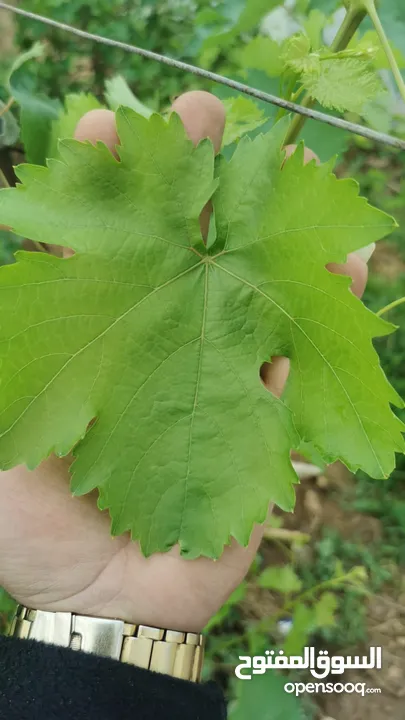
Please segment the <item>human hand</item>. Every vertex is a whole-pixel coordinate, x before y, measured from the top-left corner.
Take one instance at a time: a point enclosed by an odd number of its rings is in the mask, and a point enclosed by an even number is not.
[[[199,632],[244,577],[258,548],[262,533],[260,526],[254,529],[249,546],[244,549],[233,540],[218,562],[203,558],[191,561],[182,559],[176,547],[166,554],[157,554],[147,559],[142,556],[138,544],[131,541],[128,535],[111,539],[109,515],[97,509],[94,494],[80,498],[72,497],[69,491],[69,460],[52,457],[31,473],[22,466],[0,474],[0,582],[20,603],[33,608],[123,619],[129,622],[181,630]],[[192,92],[181,96],[172,107],[180,116],[191,139],[196,143],[204,137],[210,137],[217,152],[221,145],[225,116],[221,102],[208,93]],[[103,140],[113,153],[118,142],[113,112],[98,110],[84,116],[77,127],[76,136],[79,140]],[[286,358],[278,358],[262,367],[262,378],[269,390],[280,396],[288,375],[289,364]],[[364,289],[367,274],[366,265],[356,256],[351,256],[345,266],[329,268],[335,272],[343,272],[353,277],[353,290],[359,297]],[[208,230],[209,208],[201,216],[202,233],[206,236]],[[314,154],[307,154],[306,161],[311,160]],[[290,146],[287,155],[294,151]]]

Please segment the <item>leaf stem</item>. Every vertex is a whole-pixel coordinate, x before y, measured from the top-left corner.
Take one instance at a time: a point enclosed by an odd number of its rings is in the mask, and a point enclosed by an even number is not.
[[[14,103],[15,102],[15,98],[12,96],[11,96],[5,105],[0,110],[0,117],[4,116],[10,109]]]
[[[400,297],[402,298],[397,299],[384,307],[377,312],[376,314],[377,316],[381,316],[395,308],[405,303],[405,297]]]
[[[255,626],[255,630],[260,632],[271,632],[277,620],[281,619],[287,615],[292,615],[296,606],[308,599],[312,599],[314,595],[317,595],[324,590],[338,588],[346,583],[350,584],[354,572],[351,570],[339,577],[334,577],[324,581],[295,596],[293,599],[288,599],[284,605],[271,616],[258,621]]]
[[[10,186],[4,173],[0,168],[0,188],[9,188]]]
[[[384,29],[377,11],[374,0],[362,0],[364,8],[365,8],[374,26],[382,46],[384,50],[391,69],[393,74],[400,94],[405,103],[405,83],[399,68],[395,57]]]
[[[331,53],[335,53],[345,49],[354,35],[367,13],[366,9],[362,7],[350,7],[347,11],[343,22],[330,46]],[[285,142],[286,145],[295,143],[306,121],[306,117],[297,115],[293,119],[288,130]],[[304,107],[310,108],[314,104],[314,100],[309,92],[304,97],[301,103]]]

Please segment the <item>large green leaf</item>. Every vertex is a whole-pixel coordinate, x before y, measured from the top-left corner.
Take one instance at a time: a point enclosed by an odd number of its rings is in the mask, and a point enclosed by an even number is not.
[[[0,192],[0,221],[23,236],[72,248],[76,254],[67,260],[37,253],[18,253],[18,263],[0,270],[0,466],[6,469],[24,461],[31,469],[52,451],[62,456],[74,449],[72,488],[76,495],[100,489],[100,508],[109,508],[114,534],[130,530],[146,554],[167,549],[178,542],[184,555],[218,557],[231,536],[246,545],[254,522],[263,522],[271,499],[287,511],[293,509],[295,475],[290,462],[290,450],[303,439],[312,442],[327,460],[338,458],[377,477],[387,477],[394,465],[394,451],[403,451],[402,425],[388,405],[401,402],[383,374],[371,338],[390,333],[393,327],[369,312],[349,290],[349,278],[330,274],[324,267],[390,232],[394,221],[359,198],[354,181],[337,181],[327,166],[303,165],[302,148],[282,167],[282,144],[287,125],[279,124],[268,134],[240,141],[230,163],[219,160],[215,180],[213,149],[207,140],[194,149],[175,113],[168,122],[154,114],[149,121],[128,109],[119,109],[116,120],[122,145],[119,163],[104,146],[66,140],[60,144],[61,161],[50,160],[49,169],[22,165],[18,170],[22,186]],[[291,357],[291,371],[282,402],[263,388],[258,375],[261,363],[276,354]],[[215,215],[207,248],[200,238],[199,214],[212,195]]]

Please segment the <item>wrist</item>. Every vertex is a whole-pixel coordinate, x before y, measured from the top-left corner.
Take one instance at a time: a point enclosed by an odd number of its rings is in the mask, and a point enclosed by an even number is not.
[[[204,652],[204,639],[202,635],[142,625],[134,625],[120,620],[87,616],[64,612],[45,612],[19,606],[9,634],[22,640],[32,640],[108,658],[170,676],[195,682],[200,681]]]

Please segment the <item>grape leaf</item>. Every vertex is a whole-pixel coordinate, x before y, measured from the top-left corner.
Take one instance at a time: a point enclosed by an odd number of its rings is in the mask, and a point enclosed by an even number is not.
[[[40,59],[45,54],[45,45],[38,41],[27,51],[18,56],[14,61],[9,73],[8,82],[9,91],[19,104],[20,109],[21,138],[24,145],[25,154],[28,161],[37,164],[45,164],[52,133],[53,124],[59,116],[61,109],[61,104],[58,99],[50,98],[39,92],[36,87],[36,78],[29,70],[31,61]]]
[[[236,703],[230,707],[229,720],[247,720],[251,718],[255,720],[303,720],[303,715],[299,700],[295,695],[289,694],[285,691],[286,677],[275,672],[261,675],[254,674],[249,682],[236,682]]]
[[[124,77],[120,75],[115,76],[107,79],[105,83],[105,96],[108,106],[115,111],[121,105],[131,108],[148,119],[151,116],[153,112],[150,108],[145,105],[136,97],[127,83]]]
[[[297,73],[312,71],[317,71],[320,63],[319,55],[315,53],[311,53],[311,45],[309,37],[303,33],[299,33],[290,37],[284,42],[282,52],[282,58],[286,67]]]
[[[179,543],[183,555],[218,557],[231,536],[246,545],[254,522],[263,522],[270,500],[287,510],[293,509],[295,474],[290,463],[290,448],[310,440],[327,461],[340,457],[352,470],[360,467],[371,475],[387,477],[394,465],[394,451],[404,451],[403,426],[388,403],[402,404],[380,368],[371,338],[392,333],[393,327],[367,310],[349,291],[349,278],[331,274],[324,267],[390,232],[394,221],[359,198],[357,185],[349,180],[336,180],[329,166],[303,165],[303,147],[282,166],[281,146],[288,126],[282,121],[268,134],[241,140],[229,163],[220,158],[214,169],[213,147],[208,140],[193,148],[177,115],[146,119],[123,107],[117,113],[117,128],[122,145],[118,162],[104,146],[67,140],[60,143],[60,160],[49,160],[49,167],[22,166],[16,170],[23,185],[0,191],[0,221],[23,236],[72,248],[76,254],[66,260],[42,253],[18,252],[16,264],[0,269],[0,466],[5,469],[25,462],[31,469],[52,452],[62,456],[74,449],[71,490],[78,495],[99,488],[99,507],[110,510],[113,534],[129,530],[147,555]],[[275,355],[287,355],[291,361],[291,373],[282,400],[269,393],[258,380],[261,363]],[[215,222],[207,247],[200,238],[199,213],[212,196]]]
[[[323,627],[321,628],[333,626],[336,624],[336,619],[335,614],[338,608],[338,602],[336,594],[329,592],[324,592],[314,606],[316,627]]]
[[[369,70],[363,59],[346,58],[340,59],[322,60],[317,67],[304,72],[301,77],[301,81],[306,90],[320,103],[327,108],[335,109],[341,112],[348,111],[360,113],[367,103],[381,94],[383,87],[379,78],[373,69]]]
[[[349,48],[357,47],[357,49],[372,50],[376,50],[373,62],[374,67],[379,70],[384,69],[390,70],[390,65],[384,49],[377,33],[373,30],[368,30],[361,38],[361,40],[354,38],[349,45]],[[391,43],[392,49],[396,61],[400,69],[405,69],[405,55]]]
[[[314,51],[320,49],[323,44],[323,32],[328,20],[324,13],[317,9],[314,9],[309,12],[308,16],[304,18],[303,25],[305,32],[309,38],[311,47]]]
[[[316,626],[316,615],[313,607],[309,607],[300,602],[295,606],[293,614],[293,626],[286,639],[283,648],[284,653],[288,656],[293,655],[302,655],[304,648],[308,643],[308,640]]]
[[[281,593],[287,594],[299,592],[302,587],[302,583],[291,565],[287,565],[282,567],[267,567],[261,574],[258,579],[258,585],[263,588],[276,590]]]
[[[277,5],[279,0],[222,0],[216,5],[214,13],[204,10],[199,15],[200,22],[208,19],[208,27],[199,31],[203,39],[202,49],[215,48],[224,48],[230,45],[239,34],[251,31],[272,8]]]
[[[226,146],[241,138],[242,135],[259,127],[265,123],[267,119],[262,111],[255,102],[241,95],[223,100],[226,111],[226,122],[223,140],[223,146]]]
[[[264,71],[271,77],[279,77],[283,71],[284,63],[281,57],[281,47],[277,42],[266,36],[260,35],[254,38],[234,54],[235,61],[239,63],[241,68],[250,68]]]

